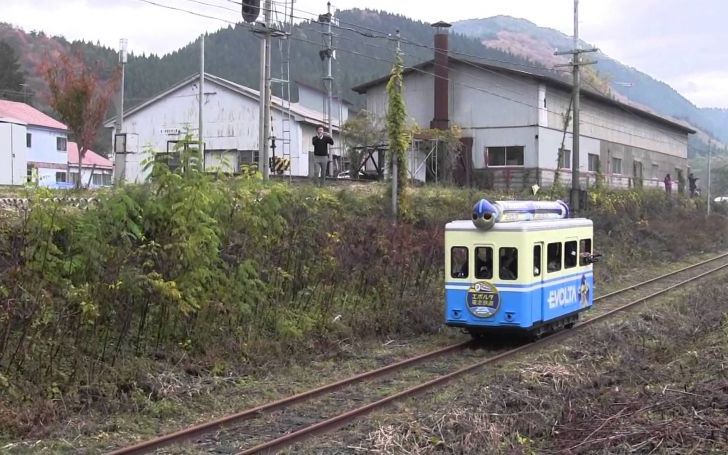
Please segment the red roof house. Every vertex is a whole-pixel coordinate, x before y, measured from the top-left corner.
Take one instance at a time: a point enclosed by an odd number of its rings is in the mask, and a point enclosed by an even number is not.
[[[106,169],[110,170],[113,169],[113,163],[108,159],[90,150],[86,150],[82,164],[82,168],[90,168],[94,167],[97,169]],[[79,150],[76,142],[68,142],[68,163],[71,170],[78,167],[78,162]]]

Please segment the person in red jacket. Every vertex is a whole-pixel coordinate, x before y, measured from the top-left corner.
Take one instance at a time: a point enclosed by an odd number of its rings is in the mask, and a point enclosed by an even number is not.
[[[323,187],[325,180],[329,159],[329,153],[328,146],[334,144],[332,137],[324,132],[324,126],[317,126],[317,135],[313,137],[312,142],[314,149],[314,179],[316,178],[317,168],[320,168],[320,183]]]

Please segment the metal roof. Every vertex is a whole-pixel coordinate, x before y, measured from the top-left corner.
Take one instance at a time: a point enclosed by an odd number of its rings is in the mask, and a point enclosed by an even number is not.
[[[260,97],[259,91],[233,82],[205,72],[205,82],[215,84],[257,101]],[[142,110],[148,106],[155,103],[183,87],[199,80],[199,73],[187,78],[168,89],[162,92],[142,103],[124,112],[124,118]],[[315,125],[324,123],[324,116],[322,112],[307,108],[297,103],[291,103],[291,111],[298,121]],[[284,100],[273,95],[271,99],[272,108],[282,111],[284,110]],[[104,126],[109,127],[113,127],[117,117],[115,116],[105,121]],[[338,129],[338,125],[332,125],[333,128]]]
[[[539,81],[551,86],[570,91],[573,87],[572,83],[561,79],[546,67],[541,70],[535,68],[531,71],[526,71],[506,64],[496,65],[473,59],[467,59],[449,56],[449,61],[456,63],[478,67],[485,71],[493,71],[513,76],[514,75]],[[687,125],[682,123],[675,119],[665,117],[630,104],[624,103],[588,88],[582,87],[580,92],[585,98],[594,100],[623,109],[642,117],[661,123],[688,133],[696,133],[696,131]],[[358,93],[363,94],[370,88],[385,83],[389,80],[389,74],[351,88]],[[429,60],[404,69],[403,74],[410,73],[434,65],[434,60]]]
[[[505,222],[496,223],[492,228],[488,230],[477,229],[471,220],[457,220],[446,224],[446,231],[462,231],[479,232],[485,234],[493,232],[525,232],[572,228],[581,227],[593,227],[592,220],[585,218],[567,218],[562,219],[527,221]]]
[[[5,100],[0,100],[0,117],[7,117],[14,120],[19,120],[31,126],[35,126],[58,130],[67,131],[68,129],[66,125],[29,105],[24,103]]]

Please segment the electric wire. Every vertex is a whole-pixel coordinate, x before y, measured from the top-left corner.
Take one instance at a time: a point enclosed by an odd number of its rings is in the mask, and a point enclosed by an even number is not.
[[[519,100],[475,86],[452,80],[448,77],[444,77],[424,70],[415,66],[411,66],[404,69],[418,72],[432,77],[444,79],[462,87],[468,88],[519,104],[533,108],[540,109],[544,109],[545,111],[563,117],[564,113],[551,110],[547,108],[542,108],[537,105]],[[640,138],[669,145],[674,145],[673,143],[637,134],[617,128],[609,127],[596,123],[583,120],[579,123],[586,124],[627,135],[627,136]],[[205,15],[194,11],[162,4],[149,0],[137,0],[149,4],[182,12],[198,16],[221,21],[234,25],[238,25],[239,23],[217,17]],[[338,48],[339,51],[383,62],[394,65],[396,61],[381,58],[355,51],[342,48]],[[320,43],[291,35],[287,37],[292,40],[319,46]],[[229,0],[233,3],[240,3]]]

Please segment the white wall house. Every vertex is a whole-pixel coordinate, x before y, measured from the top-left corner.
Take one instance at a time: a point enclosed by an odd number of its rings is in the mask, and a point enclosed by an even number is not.
[[[571,182],[571,123],[564,132],[564,122],[569,106],[571,86],[555,76],[485,63],[476,61],[450,57],[448,67],[448,91],[446,111],[451,125],[459,126],[465,139],[467,159],[470,163],[471,183],[486,179],[489,185],[520,190],[536,183],[547,186],[552,184],[557,170],[564,182]],[[687,177],[687,136],[695,131],[682,123],[615,100],[590,90],[582,89],[580,132],[580,167],[582,187],[593,184],[599,172],[609,185],[623,187],[639,184],[657,186],[668,172],[676,181],[678,169]],[[428,128],[434,116],[434,60],[404,70],[404,96],[410,122]],[[355,91],[366,94],[367,110],[380,117],[386,116],[387,101],[386,88],[387,76],[355,87]],[[565,150],[561,164],[558,159],[562,141]]]
[[[257,163],[259,144],[259,92],[252,89],[209,74],[205,74],[203,109],[203,138],[205,154],[205,171],[239,172],[244,165]],[[131,182],[142,182],[149,176],[149,170],[144,169],[143,163],[151,159],[155,153],[172,151],[176,143],[188,133],[196,138],[198,134],[199,90],[199,75],[191,77],[125,113],[123,127],[127,145],[125,180]],[[309,176],[312,172],[312,140],[317,125],[323,122],[323,113],[296,103],[290,104],[290,118],[281,99],[273,96],[271,135],[277,137],[275,155],[290,157],[291,164],[290,171],[293,176]],[[113,118],[104,125],[112,129],[112,136],[116,134]],[[338,143],[339,124],[334,124],[334,140]],[[290,137],[289,141],[283,141],[284,136]]]
[[[23,167],[26,173],[26,181],[28,177],[36,178],[39,184],[43,186],[53,186],[57,183],[67,182],[67,127],[63,124],[32,107],[24,103],[0,100],[0,117],[14,119],[12,123],[18,126],[25,124],[25,137],[23,143],[25,147],[25,163]],[[20,128],[11,128],[13,135],[12,142],[16,160],[21,160],[23,153],[16,149],[18,142],[15,134],[20,132]],[[11,163],[7,159],[6,153],[0,153],[0,167],[6,167]],[[10,148],[6,145],[0,145],[0,149],[8,150]],[[19,166],[18,162],[13,162],[13,169]]]

